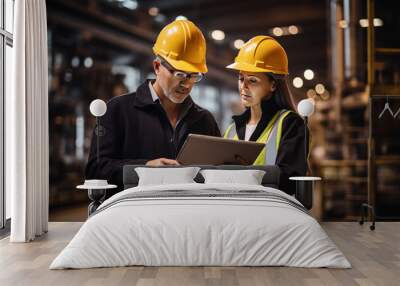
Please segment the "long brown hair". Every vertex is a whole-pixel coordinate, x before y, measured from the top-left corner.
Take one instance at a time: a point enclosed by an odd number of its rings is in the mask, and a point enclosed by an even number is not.
[[[268,73],[266,74],[270,81],[274,82],[276,87],[276,88],[271,97],[267,97],[269,98],[273,98],[275,102],[279,109],[291,110],[292,111],[297,112],[296,105],[296,104],[287,83],[287,77]]]

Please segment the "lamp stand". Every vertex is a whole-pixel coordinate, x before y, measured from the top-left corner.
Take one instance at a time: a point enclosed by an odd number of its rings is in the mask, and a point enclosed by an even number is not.
[[[307,175],[308,167],[308,150],[309,148],[308,143],[309,145],[308,138],[308,117],[306,116],[304,117],[305,131],[305,155],[306,169],[306,173]]]
[[[100,125],[100,117],[97,117],[96,115],[96,127],[95,129],[96,139],[97,163],[99,163],[99,140],[100,138],[98,137],[101,137],[105,135],[105,129],[104,127]]]

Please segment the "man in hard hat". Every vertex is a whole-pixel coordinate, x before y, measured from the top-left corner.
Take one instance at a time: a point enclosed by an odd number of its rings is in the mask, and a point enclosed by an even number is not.
[[[193,102],[189,94],[193,86],[202,79],[203,74],[207,72],[206,59],[206,45],[204,37],[198,27],[188,20],[177,20],[164,27],[158,36],[153,48],[156,57],[153,63],[156,79],[147,81],[137,88],[136,92],[116,97],[109,101],[107,105],[107,112],[101,120],[101,124],[105,129],[105,134],[100,141],[100,160],[96,161],[96,137],[94,133],[86,171],[86,178],[107,179],[109,183],[117,184],[122,189],[122,169],[125,164],[145,164],[150,166],[173,165],[179,164],[175,159],[189,133],[193,133],[214,136],[220,136],[220,131],[214,118],[209,111],[200,107]]]

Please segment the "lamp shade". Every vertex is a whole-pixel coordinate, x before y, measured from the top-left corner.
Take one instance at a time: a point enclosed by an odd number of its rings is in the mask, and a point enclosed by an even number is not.
[[[98,99],[96,99],[92,101],[90,105],[90,111],[93,116],[99,117],[103,116],[106,112],[107,111],[107,107],[106,103],[102,100]]]
[[[304,117],[307,117],[313,114],[315,109],[314,102],[312,99],[304,99],[300,101],[297,107],[298,111],[299,114]]]

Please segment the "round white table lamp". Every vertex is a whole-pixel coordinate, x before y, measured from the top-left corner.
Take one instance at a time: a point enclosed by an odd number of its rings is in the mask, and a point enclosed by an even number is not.
[[[308,155],[308,117],[312,115],[315,111],[315,107],[314,100],[310,99],[304,99],[299,102],[297,107],[299,115],[300,114],[303,118],[304,116],[305,130],[305,159],[307,163]]]
[[[304,117],[308,117],[312,115],[314,113],[315,109],[314,101],[311,99],[304,99],[300,101],[297,108],[300,115]]]
[[[104,136],[105,134],[105,129],[104,127],[100,125],[100,117],[104,115],[107,111],[107,107],[106,103],[102,100],[100,99],[96,99],[91,102],[91,103],[89,108],[92,115],[96,117],[96,126],[95,131],[97,142],[97,162],[99,162],[99,137]]]
[[[96,99],[92,101],[89,108],[92,115],[96,117],[100,117],[104,115],[105,114],[107,110],[107,106],[105,102],[103,100],[99,99]]]
[[[307,209],[311,209],[313,205],[313,186],[314,182],[322,179],[319,177],[304,176],[306,177],[291,177],[288,179],[296,181],[296,197]],[[305,128],[305,160],[307,163],[308,159],[308,117],[312,115],[315,111],[315,107],[314,100],[310,99],[304,99],[299,102],[297,108],[299,114],[304,118]]]
[[[85,189],[88,191],[88,195],[91,202],[88,207],[88,214],[89,216],[97,210],[98,206],[104,201],[106,194],[106,189],[116,188],[117,186],[108,184],[107,180],[92,179],[90,180],[85,180],[84,184],[76,187],[78,189]],[[91,114],[96,117],[96,124],[95,131],[97,143],[97,163],[99,163],[99,137],[104,136],[106,129],[100,125],[100,117],[104,115],[107,110],[107,106],[104,101],[99,99],[94,99],[91,103],[89,107]]]

